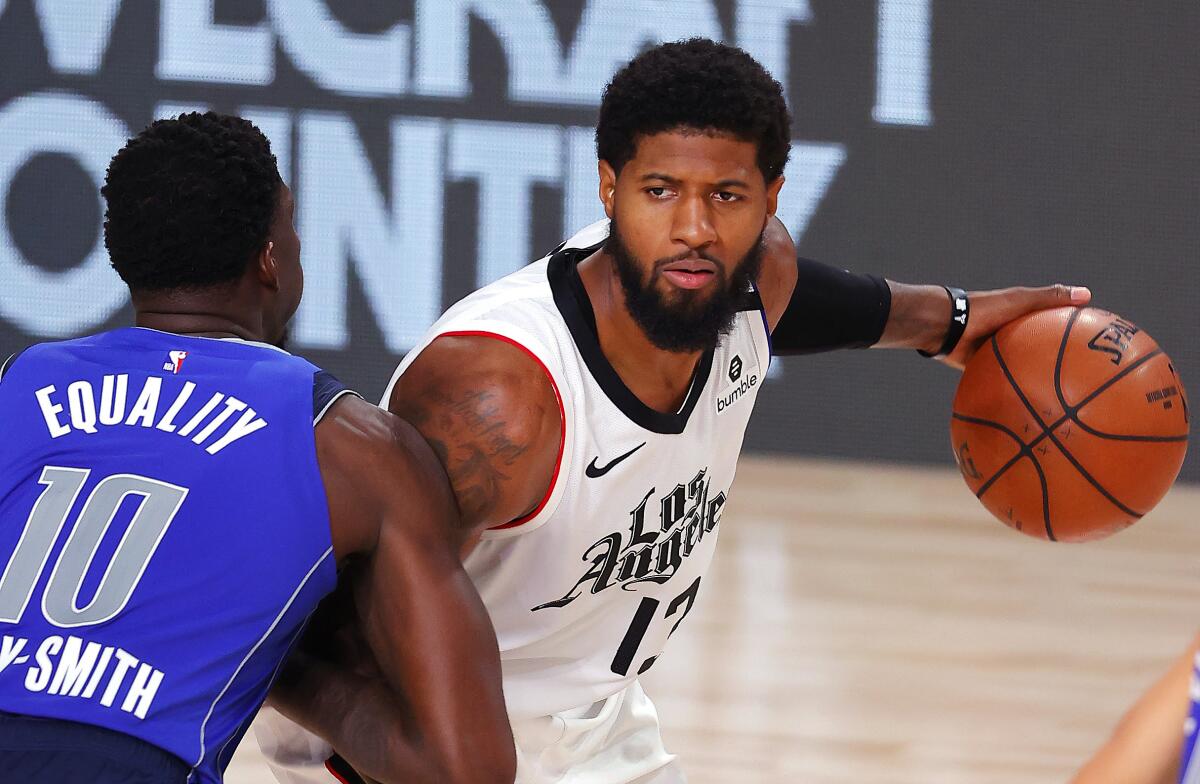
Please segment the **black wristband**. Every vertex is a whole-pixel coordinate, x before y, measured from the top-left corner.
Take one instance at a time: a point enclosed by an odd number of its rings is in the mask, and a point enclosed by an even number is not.
[[[964,290],[950,286],[943,286],[951,300],[951,315],[944,340],[937,352],[928,352],[924,350],[918,349],[918,353],[927,358],[941,359],[953,352],[965,331],[969,317],[969,298]]]

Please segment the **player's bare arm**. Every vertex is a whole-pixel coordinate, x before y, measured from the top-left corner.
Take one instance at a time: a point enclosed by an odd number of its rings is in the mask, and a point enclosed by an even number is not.
[[[515,520],[535,508],[550,487],[562,432],[558,401],[546,373],[524,352],[506,342],[483,336],[440,337],[428,346],[399,380],[389,402],[390,409],[414,424],[428,443],[421,451],[437,470],[436,485],[444,486],[448,475],[454,498],[456,530],[451,534],[458,547],[469,546],[483,530]],[[405,726],[407,709],[379,679],[353,670],[375,668],[371,655],[354,643],[365,631],[360,624],[343,625],[336,633],[351,643],[317,657],[301,651],[288,662],[292,674],[284,695],[272,695],[281,711],[326,740],[361,773],[386,782],[390,780],[376,772],[384,768],[391,753],[388,731]],[[336,624],[349,620],[332,608],[320,615]],[[398,479],[416,476],[398,468]],[[426,586],[408,597],[422,596],[430,589]],[[496,657],[493,637],[488,657]],[[347,544],[348,550],[362,546],[360,542]],[[454,571],[466,579],[458,563]],[[511,736],[506,753],[512,754]]]
[[[383,782],[511,782],[516,762],[500,684],[499,654],[490,621],[457,556],[462,534],[453,497],[437,457],[411,425],[357,398],[342,398],[317,429],[317,451],[328,496],[335,554],[353,573],[354,600],[360,629],[390,690],[348,669],[301,652],[290,661],[272,697],[279,710],[323,737],[364,774]]]
[[[843,338],[843,331],[828,323],[829,316],[853,318],[858,307],[832,309],[845,296],[858,303],[865,294],[850,293],[855,286],[863,284],[863,278],[807,260],[797,260],[794,244],[782,223],[772,215],[764,232],[765,254],[758,287],[773,331],[789,316],[787,331],[806,336],[798,351],[789,352],[786,342],[775,341],[781,353],[805,353],[850,345]],[[1037,288],[1019,287],[987,291],[968,291],[969,315],[964,332],[951,352],[939,358],[948,365],[961,369],[984,341],[1007,323],[1027,313],[1051,307],[1086,305],[1092,296],[1086,288],[1059,284]],[[938,355],[955,312],[946,288],[939,285],[915,285],[886,280],[887,292],[881,296],[889,301],[876,305],[886,310],[886,320],[873,347],[915,349]],[[832,315],[812,306],[814,299],[820,303],[831,303]],[[803,292],[796,288],[806,286],[816,289]],[[870,313],[874,302],[864,305]]]
[[[1182,731],[1187,712],[1194,657],[1200,648],[1200,637],[1197,637],[1171,666],[1139,699],[1122,718],[1107,741],[1084,766],[1073,780],[1071,784],[1171,784],[1178,780]]]
[[[402,416],[407,437],[425,438],[411,450],[422,459],[419,472],[365,458],[373,474],[383,483],[390,471],[397,482],[425,481],[432,488],[443,488],[452,512],[444,517],[452,543],[459,548],[469,547],[483,530],[518,519],[536,507],[550,486],[563,431],[557,396],[544,370],[521,350],[501,340],[479,336],[447,336],[433,341],[399,380],[388,403],[392,411]],[[287,679],[271,696],[278,709],[323,738],[360,773],[387,783],[396,734],[412,724],[410,708],[374,674],[375,643],[365,650],[358,640],[370,633],[362,611],[384,613],[384,603],[369,603],[357,612],[358,624],[334,606],[323,607],[313,625],[329,620],[342,643],[318,651],[300,651],[289,660]],[[391,602],[418,601],[430,595],[431,587],[416,582],[410,591],[390,582],[381,588]],[[458,561],[442,573],[455,575],[455,587],[469,593],[471,613],[484,612]],[[370,546],[370,529],[363,531],[348,530],[344,553]],[[438,663],[427,649],[413,657],[415,665]],[[495,638],[490,636],[485,658],[489,664],[497,660]],[[509,735],[504,753],[511,759],[512,741]],[[479,752],[459,751],[463,761]],[[415,632],[398,628],[410,642]],[[338,440],[336,446],[348,448],[350,441]],[[378,415],[397,422],[395,417],[380,411]],[[459,696],[471,693],[458,685]]]
[[[504,341],[484,336],[444,336],[430,343],[397,382],[388,404],[391,411],[412,423],[433,448],[448,475],[467,536],[519,519],[535,509],[548,492],[552,481],[562,435],[561,413],[555,391],[544,370],[524,351]]]

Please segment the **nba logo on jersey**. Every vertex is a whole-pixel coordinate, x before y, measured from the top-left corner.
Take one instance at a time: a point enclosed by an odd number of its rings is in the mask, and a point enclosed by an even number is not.
[[[169,351],[168,360],[163,366],[163,370],[170,371],[174,374],[179,374],[184,360],[187,356],[189,352],[176,350],[177,351]]]

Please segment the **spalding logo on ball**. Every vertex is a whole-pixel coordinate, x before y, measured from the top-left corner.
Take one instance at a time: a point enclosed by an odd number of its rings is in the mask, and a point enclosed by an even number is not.
[[[1132,524],[1159,503],[1177,477],[1186,453],[1190,414],[1186,393],[1174,366],[1154,340],[1130,321],[1100,309],[1064,307],[1030,314],[1009,324],[983,345],[967,364],[954,400],[950,435],[959,468],[973,494],[1002,522],[1030,536],[1063,541],[1080,541],[1108,536]]]

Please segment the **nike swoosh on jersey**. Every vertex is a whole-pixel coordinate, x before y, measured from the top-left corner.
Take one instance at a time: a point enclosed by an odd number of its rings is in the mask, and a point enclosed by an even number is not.
[[[611,461],[603,467],[598,467],[596,463],[598,457],[593,458],[585,470],[586,476],[590,478],[597,478],[602,477],[618,464],[633,454],[646,445],[645,441],[629,451],[619,456]]]

